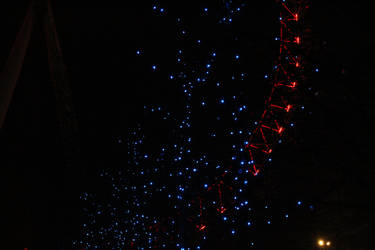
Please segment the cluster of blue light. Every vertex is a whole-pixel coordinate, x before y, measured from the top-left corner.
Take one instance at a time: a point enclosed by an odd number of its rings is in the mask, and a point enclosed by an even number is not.
[[[246,189],[252,182],[248,168],[252,165],[245,149],[249,136],[257,124],[250,114],[247,100],[239,93],[234,94],[226,91],[226,86],[243,81],[249,72],[230,73],[230,80],[218,78],[217,62],[220,54],[213,48],[205,54],[203,60],[187,59],[184,45],[175,52],[178,71],[164,72],[165,80],[179,85],[184,105],[183,110],[174,113],[167,107],[148,105],[144,107],[144,119],[137,128],[130,132],[126,139],[116,139],[120,145],[126,141],[128,164],[119,172],[104,170],[102,175],[111,185],[111,198],[101,205],[95,196],[86,193],[82,195],[82,200],[88,203],[86,211],[88,222],[82,226],[82,238],[74,243],[90,249],[117,248],[128,248],[133,246],[139,249],[158,247],[176,247],[180,249],[200,249],[207,239],[206,230],[206,221],[208,217],[216,217],[228,227],[228,235],[235,237],[244,227],[250,230],[254,225],[254,209]],[[207,149],[195,146],[201,139],[194,133],[199,130],[199,119],[208,115],[213,116],[219,126],[210,127],[206,134],[213,142],[207,145]],[[245,6],[244,1],[224,1],[224,10],[219,23],[231,24],[233,19]],[[162,143],[153,143],[156,130],[146,130],[147,124],[167,126],[170,132],[162,136],[169,139]],[[169,14],[156,0],[151,6],[156,16]],[[220,141],[224,154],[220,155],[210,153],[218,138],[230,138]],[[189,242],[179,228],[196,231],[197,237]],[[183,28],[178,30],[176,35],[186,44],[190,32]],[[233,47],[232,56],[232,63],[241,64],[241,57]],[[147,50],[139,48],[134,50],[137,56],[147,58]],[[160,71],[159,64],[151,64],[151,72]],[[267,225],[272,225],[272,219],[268,215],[262,222]],[[205,6],[200,14],[209,16],[210,8]],[[205,40],[196,40],[192,46],[200,46]],[[231,181],[218,184],[218,177]],[[181,19],[177,18],[177,27],[183,27]],[[279,212],[285,220],[290,216],[284,212]],[[168,209],[168,215],[160,213],[160,209]],[[235,166],[236,172],[227,167],[228,164]],[[297,201],[297,206],[302,207],[302,201]],[[249,246],[254,246],[254,241],[250,240]],[[228,163],[227,158],[233,160]],[[265,75],[266,80],[270,77]]]
[[[219,23],[227,24],[231,24],[236,17],[237,16],[239,15],[241,11],[246,5],[246,3],[240,1],[236,1],[230,0],[228,1],[223,1],[223,6],[224,12],[225,14],[220,18]]]

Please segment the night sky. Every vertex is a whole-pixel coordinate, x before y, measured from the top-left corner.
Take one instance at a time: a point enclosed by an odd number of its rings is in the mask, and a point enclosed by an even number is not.
[[[242,162],[233,158],[233,148],[244,140],[262,113],[265,101],[272,87],[269,82],[278,53],[280,3],[273,1],[154,1],[139,3],[133,2],[121,7],[103,3],[78,6],[51,0],[78,121],[80,151],[73,169],[64,167],[60,132],[57,120],[55,95],[49,72],[46,44],[41,23],[35,25],[20,77],[3,127],[0,131],[1,158],[2,222],[6,249],[67,249],[83,247],[90,249],[97,245],[102,249],[129,249],[136,233],[145,234],[144,228],[133,224],[138,215],[145,214],[153,219],[139,219],[149,231],[156,230],[155,224],[161,225],[152,243],[148,244],[148,237],[137,239],[133,249],[165,244],[167,249],[220,249],[319,249],[316,242],[320,237],[333,243],[328,249],[370,249],[371,224],[374,219],[374,193],[371,189],[374,174],[372,152],[375,89],[370,78],[373,64],[370,54],[374,42],[369,4],[334,1],[310,1],[304,24],[313,31],[305,42],[304,83],[299,88],[295,111],[291,123],[272,154],[272,159],[259,176],[251,176],[246,181],[244,196],[252,206],[251,219],[234,211],[227,215],[233,222],[216,222],[218,215],[209,211],[205,217],[207,222],[207,239],[202,240],[184,219],[198,211],[197,198],[206,183],[212,184],[222,169]],[[0,67],[4,66],[27,9],[28,1],[18,1],[0,8],[1,27]],[[100,228],[117,222],[122,227],[125,245],[119,247],[118,231],[112,228],[102,237]],[[172,206],[192,200],[192,211],[186,209],[178,214]],[[189,190],[180,200],[177,193],[183,187]],[[173,241],[161,232],[163,227],[174,236]],[[175,218],[177,229],[165,226]],[[104,215],[113,208],[117,207],[116,215]],[[185,172],[179,177],[179,171],[192,171],[192,179]],[[195,90],[185,86],[190,81]]]

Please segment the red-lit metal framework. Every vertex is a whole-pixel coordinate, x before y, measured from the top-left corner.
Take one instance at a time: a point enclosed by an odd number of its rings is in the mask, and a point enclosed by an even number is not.
[[[248,151],[250,160],[250,171],[253,175],[257,175],[272,152],[275,144],[279,141],[282,136],[285,129],[290,123],[291,114],[295,108],[294,100],[296,96],[296,89],[302,81],[303,59],[301,55],[302,33],[302,18],[304,10],[308,7],[304,0],[282,0],[280,3],[281,7],[279,21],[280,19],[280,33],[277,39],[280,42],[278,60],[275,66],[275,71],[271,78],[273,86],[270,94],[265,103],[265,108],[257,125],[251,135],[246,147]]]

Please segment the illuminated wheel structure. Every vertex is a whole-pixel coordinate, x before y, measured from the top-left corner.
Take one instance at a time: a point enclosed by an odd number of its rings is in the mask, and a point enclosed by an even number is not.
[[[308,8],[307,1],[301,0],[282,0],[278,2],[280,6],[280,32],[277,38],[279,45],[278,55],[273,72],[268,78],[272,85],[271,91],[265,102],[265,107],[254,129],[245,145],[248,161],[225,168],[213,179],[211,184],[203,184],[203,190],[199,191],[190,198],[187,207],[183,208],[184,211],[177,210],[176,217],[183,217],[181,224],[184,224],[184,234],[190,238],[195,247],[200,245],[200,241],[205,238],[213,228],[219,229],[223,222],[229,222],[233,224],[240,223],[238,214],[246,214],[251,208],[249,207],[250,201],[246,200],[246,191],[243,183],[247,184],[247,177],[241,177],[239,173],[243,175],[257,176],[269,161],[272,152],[283,136],[290,123],[293,112],[297,108],[298,90],[304,79],[303,73],[305,64],[302,57],[303,53],[303,12]],[[158,231],[168,226],[158,224]],[[236,231],[234,227],[228,226],[233,235]],[[184,241],[183,236],[179,234],[183,238],[173,242]]]
[[[236,249],[236,243],[246,240],[246,250],[260,234],[264,234],[263,225],[271,224],[268,216],[269,212],[263,195],[252,190],[259,182],[261,174],[269,161],[272,152],[290,127],[292,114],[298,109],[299,89],[304,80],[304,72],[308,65],[302,60],[308,49],[304,21],[304,12],[308,7],[308,0],[277,0],[280,7],[280,33],[276,40],[280,43],[272,73],[266,78],[271,84],[271,90],[265,101],[265,107],[254,127],[237,131],[242,135],[236,138],[234,145],[220,156],[214,152],[214,157],[206,158],[206,154],[190,154],[191,144],[191,131],[182,135],[178,129],[173,128],[171,134],[172,139],[164,144],[175,144],[165,149],[173,154],[165,153],[163,147],[160,153],[150,154],[145,146],[146,137],[142,134],[140,125],[131,134],[128,145],[129,168],[121,174],[119,183],[114,183],[112,175],[105,172],[105,176],[111,179],[114,202],[105,207],[95,201],[86,192],[83,196],[83,200],[88,201],[93,208],[88,211],[89,223],[83,225],[83,241],[74,243],[89,248],[106,248],[122,246],[126,249],[162,248],[173,249]],[[189,127],[184,120],[177,122],[178,127],[185,132]],[[190,118],[192,103],[189,96],[186,114]],[[177,161],[175,151],[180,156],[190,155]],[[184,149],[180,146],[189,141],[189,147]],[[170,116],[168,112],[162,116],[163,120]],[[188,70],[194,78],[195,70]],[[192,87],[183,89],[189,89],[188,95],[190,96]],[[109,212],[107,217],[103,217],[105,212]],[[110,223],[102,226],[102,221]],[[256,210],[256,216],[252,215]],[[242,134],[242,130],[247,132]],[[186,149],[186,153],[181,153]]]

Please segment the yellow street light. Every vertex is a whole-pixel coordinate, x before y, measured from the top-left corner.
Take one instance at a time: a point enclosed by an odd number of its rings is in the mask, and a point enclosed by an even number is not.
[[[331,242],[330,241],[326,241],[322,239],[318,239],[317,243],[318,245],[321,249],[325,249],[325,247],[329,247],[331,246]]]
[[[324,246],[325,244],[324,240],[320,240],[322,239],[318,240],[318,245],[320,246]]]

